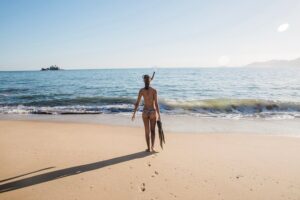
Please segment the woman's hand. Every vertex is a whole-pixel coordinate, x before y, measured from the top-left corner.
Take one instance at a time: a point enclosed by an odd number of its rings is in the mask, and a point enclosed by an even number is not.
[[[161,117],[159,112],[158,116],[157,121],[161,121]]]
[[[135,117],[135,113],[133,113],[132,117],[132,121],[134,121]]]

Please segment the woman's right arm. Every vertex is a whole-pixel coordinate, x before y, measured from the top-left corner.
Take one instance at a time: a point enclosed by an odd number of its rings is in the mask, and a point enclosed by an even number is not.
[[[135,115],[137,110],[140,103],[140,102],[142,95],[142,88],[139,92],[137,100],[135,104],[134,103],[135,106],[132,118],[132,122],[135,118]]]

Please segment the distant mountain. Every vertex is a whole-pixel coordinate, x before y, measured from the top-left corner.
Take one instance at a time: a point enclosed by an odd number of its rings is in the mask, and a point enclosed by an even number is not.
[[[298,59],[290,60],[273,60],[262,62],[254,62],[247,65],[244,67],[268,67],[266,68],[273,67],[299,67],[300,69],[300,58],[296,58]]]

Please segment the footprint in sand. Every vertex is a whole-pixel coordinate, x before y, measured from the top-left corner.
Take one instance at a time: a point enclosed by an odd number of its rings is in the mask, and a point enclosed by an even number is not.
[[[146,189],[145,184],[145,183],[142,183],[141,187],[140,188],[143,193]]]
[[[236,179],[242,178],[244,176],[242,175],[238,175],[237,174]]]
[[[174,194],[173,193],[169,193],[170,195],[176,198],[177,196]]]
[[[157,175],[159,175],[158,171],[154,171],[154,174],[151,175],[152,179],[153,178]]]

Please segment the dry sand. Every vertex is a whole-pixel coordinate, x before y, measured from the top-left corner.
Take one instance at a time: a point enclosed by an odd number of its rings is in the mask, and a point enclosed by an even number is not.
[[[111,126],[92,124],[22,121],[0,121],[0,200],[29,199],[52,199],[74,200],[79,199],[131,199],[154,199],[181,199],[188,200],[205,199],[252,200],[300,199],[300,138],[267,135],[247,134],[200,134],[166,133],[166,145],[163,151],[156,145],[159,153],[151,154],[143,152],[145,145],[143,129],[135,127]]]

